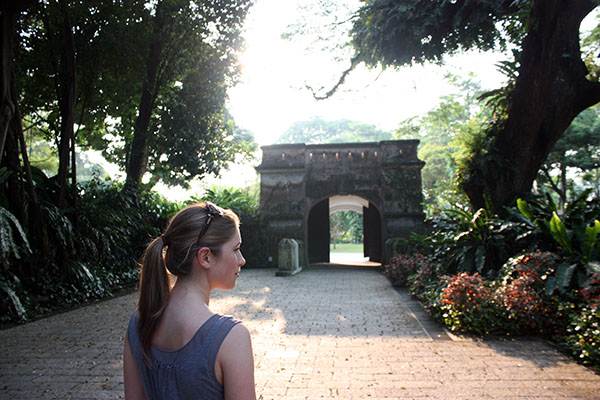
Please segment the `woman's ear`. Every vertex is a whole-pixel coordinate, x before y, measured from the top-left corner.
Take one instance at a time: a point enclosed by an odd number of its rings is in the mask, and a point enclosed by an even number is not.
[[[204,269],[210,269],[211,265],[211,257],[212,253],[208,247],[204,247],[197,251],[197,259],[200,266]]]

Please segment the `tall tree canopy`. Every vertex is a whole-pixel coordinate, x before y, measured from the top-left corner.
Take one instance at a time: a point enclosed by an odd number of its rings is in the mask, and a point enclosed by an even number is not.
[[[481,138],[471,150],[472,158],[461,172],[461,184],[474,207],[483,207],[488,197],[495,208],[511,203],[517,196],[529,191],[538,171],[554,145],[574,118],[582,111],[600,101],[600,84],[583,62],[580,46],[580,23],[599,4],[599,0],[402,0],[364,0],[352,27],[352,41],[355,51],[352,65],[363,62],[371,66],[397,66],[428,61],[440,62],[444,55],[475,48],[485,50],[513,46],[516,62],[518,66],[516,79],[507,92],[505,113],[498,115],[484,131]]]
[[[541,170],[541,176],[537,178],[540,183],[547,183],[559,195],[559,205],[563,207],[567,200],[569,191],[579,182],[584,182],[586,186],[593,188],[596,197],[600,197],[600,140],[600,111],[596,106],[585,110],[577,116],[550,153]]]
[[[471,77],[464,79],[447,73],[446,80],[454,86],[455,90],[452,94],[442,97],[438,106],[423,115],[402,121],[395,133],[395,139],[420,139],[418,157],[426,163],[422,171],[422,180],[424,199],[425,204],[434,208],[444,208],[457,205],[457,189],[455,183],[455,177],[458,163],[464,151],[465,141],[479,126],[489,120],[485,110],[478,106],[477,99],[481,92],[480,84]],[[460,198],[460,203],[465,203],[465,198]]]
[[[250,0],[224,1],[220,0],[200,1],[169,0],[116,2],[111,0],[88,0],[68,1],[48,0],[39,2],[24,15],[20,22],[16,67],[24,118],[28,124],[44,131],[58,143],[62,143],[62,131],[75,126],[72,142],[82,147],[101,150],[106,158],[120,165],[127,173],[127,183],[130,188],[138,188],[146,171],[151,174],[151,181],[185,185],[192,178],[216,172],[239,152],[250,154],[252,137],[237,128],[225,107],[227,88],[234,84],[239,71],[237,58],[243,43],[241,32],[243,22],[251,4]],[[70,25],[74,71],[70,76],[64,72],[69,60],[64,55],[64,28],[66,17]],[[63,112],[64,88],[70,88],[70,113]],[[68,170],[68,157],[61,155],[61,169]]]
[[[368,142],[374,141],[389,140],[393,135],[389,132],[383,131],[375,126],[361,122],[346,120],[325,121],[320,117],[315,117],[310,120],[296,122],[277,139],[276,143],[303,143],[310,144],[333,143]]]

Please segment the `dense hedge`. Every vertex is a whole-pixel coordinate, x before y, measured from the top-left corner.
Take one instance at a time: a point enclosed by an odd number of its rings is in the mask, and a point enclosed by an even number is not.
[[[503,216],[492,215],[483,209],[473,213],[462,210],[447,210],[431,218],[432,232],[406,241],[399,240],[395,245],[406,252],[396,254],[384,268],[384,273],[394,285],[406,287],[421,300],[432,316],[453,331],[481,335],[538,335],[548,338],[566,349],[576,360],[600,369],[600,223],[597,218],[600,213],[600,202],[596,199],[591,199],[585,194],[572,201],[560,215],[548,198],[520,199],[514,209],[507,209]]]
[[[44,216],[48,222],[48,252],[43,255],[41,250],[31,245],[25,222],[18,219],[0,204],[0,324],[29,320],[43,314],[96,299],[108,297],[125,288],[134,288],[139,277],[138,262],[147,243],[163,229],[170,218],[179,210],[191,202],[210,200],[226,208],[231,208],[240,215],[242,222],[243,251],[248,267],[259,266],[264,258],[263,237],[258,214],[258,200],[246,191],[230,189],[210,189],[203,198],[194,198],[182,203],[170,202],[156,192],[144,191],[132,196],[123,194],[121,184],[95,179],[79,185],[70,195],[77,196],[77,207],[60,210],[49,201],[43,201]],[[41,174],[37,189],[41,197],[51,198],[52,181]]]

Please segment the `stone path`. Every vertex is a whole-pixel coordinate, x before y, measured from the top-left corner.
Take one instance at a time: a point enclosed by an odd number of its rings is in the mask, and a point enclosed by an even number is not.
[[[323,398],[356,399],[392,398],[401,399],[428,398],[441,399],[600,399],[600,377],[588,369],[575,363],[542,341],[533,339],[512,341],[490,340],[482,341],[449,336],[429,321],[405,293],[397,293],[377,270],[351,269],[311,269],[290,278],[275,277],[273,269],[243,270],[237,288],[229,292],[215,292],[210,308],[220,313],[231,314],[244,321],[252,332],[255,357],[257,394],[263,399],[314,399]],[[123,397],[122,364],[123,339],[128,319],[135,307],[136,295],[132,294],[0,332],[0,399],[72,398],[77,399],[114,399]]]

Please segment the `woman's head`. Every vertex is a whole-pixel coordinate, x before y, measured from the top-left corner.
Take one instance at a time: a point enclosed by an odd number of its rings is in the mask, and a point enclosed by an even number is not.
[[[190,273],[192,264],[198,250],[206,246],[218,257],[222,245],[234,236],[239,226],[239,219],[233,211],[222,209],[209,202],[199,203],[186,207],[174,216],[162,236],[163,242],[166,246],[165,265],[169,272],[176,276],[184,276]]]
[[[169,297],[170,287],[167,271],[177,277],[185,276],[191,273],[198,253],[202,248],[207,248],[218,258],[223,245],[239,234],[239,219],[235,213],[230,210],[224,210],[208,202],[194,204],[182,209],[172,218],[163,234],[151,242],[146,249],[142,261],[142,271],[140,279],[140,297],[138,306],[139,316],[138,330],[146,354],[148,354],[152,334],[166,306]]]

